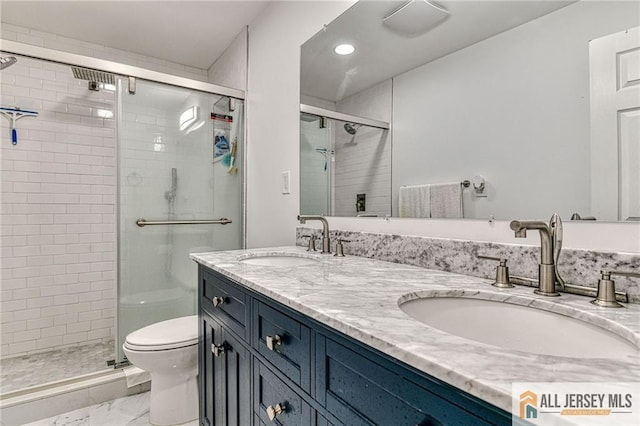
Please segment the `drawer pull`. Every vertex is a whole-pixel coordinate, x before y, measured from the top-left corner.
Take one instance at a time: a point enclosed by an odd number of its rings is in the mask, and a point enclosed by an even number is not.
[[[274,406],[268,406],[266,409],[267,414],[270,420],[270,421],[274,421],[277,416],[282,413],[286,411],[287,407],[286,401],[281,403],[279,403]]]
[[[226,301],[225,297],[216,296],[212,298],[212,302],[215,308],[225,303]]]
[[[218,357],[223,354],[225,353],[226,348],[226,344],[225,342],[221,343],[223,344],[217,345],[215,343],[211,345],[211,350],[214,355],[214,356]]]
[[[276,335],[272,336],[266,336],[266,343],[269,350],[273,351],[275,350],[275,346],[279,346],[282,345],[283,341],[281,336],[279,335]]]

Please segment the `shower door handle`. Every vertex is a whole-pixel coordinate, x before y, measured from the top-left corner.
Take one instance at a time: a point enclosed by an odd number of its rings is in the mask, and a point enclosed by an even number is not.
[[[179,220],[157,221],[149,221],[143,218],[139,218],[136,222],[137,227],[142,227],[152,225],[187,225],[210,224],[219,224],[224,225],[233,223],[230,219],[226,218],[215,219],[207,220]]]

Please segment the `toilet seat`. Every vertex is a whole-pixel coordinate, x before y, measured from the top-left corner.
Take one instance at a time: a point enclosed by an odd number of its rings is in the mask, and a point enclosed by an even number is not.
[[[128,335],[123,346],[130,350],[137,351],[158,351],[176,349],[198,344],[198,315],[177,318],[153,324],[145,327],[133,332]]]

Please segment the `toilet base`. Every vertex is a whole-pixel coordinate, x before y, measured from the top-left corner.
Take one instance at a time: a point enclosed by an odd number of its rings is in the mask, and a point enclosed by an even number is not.
[[[199,413],[198,380],[196,375],[186,378],[176,378],[175,375],[168,375],[151,372],[150,413],[150,424],[160,426],[177,425],[189,422],[198,419]]]

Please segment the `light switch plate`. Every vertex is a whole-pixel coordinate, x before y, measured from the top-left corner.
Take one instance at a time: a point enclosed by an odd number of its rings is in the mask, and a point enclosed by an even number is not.
[[[289,171],[285,171],[283,172],[282,173],[282,194],[290,194],[290,178],[291,172]]]

